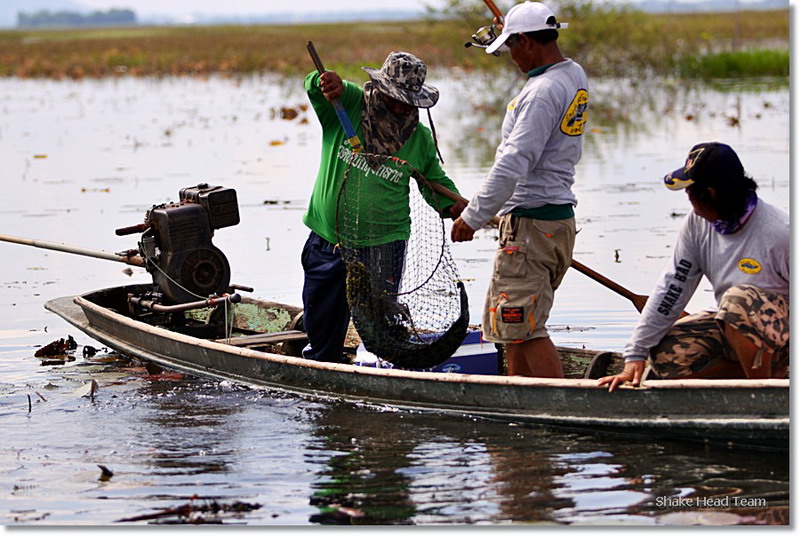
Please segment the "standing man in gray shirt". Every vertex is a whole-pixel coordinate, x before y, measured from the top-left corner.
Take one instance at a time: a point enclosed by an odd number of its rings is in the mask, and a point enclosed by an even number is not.
[[[453,225],[451,236],[454,242],[471,240],[475,232],[497,214],[501,216],[499,245],[482,320],[483,335],[486,340],[505,344],[508,374],[535,377],[563,377],[563,369],[557,351],[548,334],[546,326],[556,289],[570,266],[576,231],[573,207],[578,203],[572,191],[576,163],[580,159],[588,105],[588,80],[582,67],[562,54],[557,43],[558,29],[567,27],[566,23],[557,23],[554,13],[542,3],[526,1],[514,6],[507,14],[501,35],[487,48],[487,52],[508,51],[519,69],[530,77],[521,91],[508,105],[502,128],[502,140],[496,151],[495,162],[482,186]]]
[[[785,378],[789,361],[790,230],[788,214],[758,198],[756,182],[746,174],[738,156],[730,146],[720,143],[700,143],[692,148],[683,166],[663,179],[670,190],[686,189],[693,211],[684,219],[672,257],[646,304],[639,321],[623,352],[625,366],[621,374],[599,378],[599,385],[608,385],[611,392],[624,381],[640,385],[648,356],[656,376],[664,378]],[[704,275],[710,280],[718,305],[717,309],[678,318]]]

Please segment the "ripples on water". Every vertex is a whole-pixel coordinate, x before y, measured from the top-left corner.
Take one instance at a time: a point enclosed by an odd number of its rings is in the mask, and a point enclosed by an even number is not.
[[[730,452],[676,443],[603,437],[539,427],[513,426],[479,420],[446,418],[380,408],[303,399],[190,378],[159,377],[129,363],[116,365],[106,375],[94,401],[76,397],[65,382],[99,376],[68,366],[37,389],[47,400],[36,399],[29,414],[23,396],[32,388],[7,387],[3,412],[5,451],[1,467],[8,483],[2,501],[6,523],[108,523],[138,515],[150,514],[190,503],[214,500],[223,505],[239,501],[262,506],[241,515],[221,516],[226,523],[289,524],[354,522],[359,524],[564,523],[655,523],[668,512],[652,507],[656,497],[699,496],[751,496],[768,498],[772,506],[788,505],[788,459],[745,452]],[[112,479],[101,483],[99,463],[114,471]]]
[[[260,504],[258,510],[221,514],[223,522],[255,524],[362,523],[422,524],[483,523],[726,523],[780,521],[788,502],[788,457],[675,443],[600,436],[339,404],[147,370],[125,359],[105,364],[106,353],[60,366],[40,366],[33,353],[37,347],[71,334],[83,345],[98,345],[41,308],[49,298],[150,279],[142,269],[126,276],[119,264],[0,243],[4,266],[0,334],[0,472],[0,519],[7,524],[105,524],[187,504]],[[115,80],[75,82],[0,80],[0,156],[9,187],[0,206],[0,232],[115,251],[135,246],[131,237],[114,237],[113,229],[138,223],[150,205],[176,199],[178,190],[202,180],[234,187],[239,194],[242,224],[218,232],[213,241],[230,259],[236,283],[255,286],[257,296],[299,304],[302,278],[298,255],[307,231],[299,221],[317,169],[319,130],[306,112],[291,120],[280,119],[280,108],[304,103],[299,81],[265,77],[241,80]],[[644,84],[594,82],[591,127],[576,181],[579,229],[575,258],[638,293],[646,294],[667,258],[687,203],[685,196],[664,191],[659,177],[679,164],[697,141],[716,139],[733,145],[760,186],[762,198],[789,209],[788,90],[780,89],[678,87],[665,83]],[[447,169],[467,198],[477,189],[491,162],[503,108],[515,85],[510,78],[482,83],[431,75],[443,98],[433,111]],[[551,325],[556,343],[620,350],[637,318],[631,303],[572,271],[558,292]],[[495,245],[492,231],[480,231],[474,243],[454,245],[454,255],[469,289],[473,321],[479,317]],[[765,497],[772,511],[717,508],[703,513],[656,506],[657,497]],[[696,310],[714,303],[709,291],[701,289],[690,305]],[[100,386],[93,402],[76,392],[93,378]],[[100,464],[115,472],[110,480],[100,481]]]

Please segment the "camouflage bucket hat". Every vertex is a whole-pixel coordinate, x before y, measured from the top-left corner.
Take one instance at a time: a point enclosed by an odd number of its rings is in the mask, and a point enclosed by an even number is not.
[[[439,92],[437,88],[424,84],[427,71],[426,65],[414,55],[406,52],[391,52],[380,70],[367,67],[361,67],[370,77],[375,87],[383,93],[418,108],[429,108],[435,105],[439,97]]]

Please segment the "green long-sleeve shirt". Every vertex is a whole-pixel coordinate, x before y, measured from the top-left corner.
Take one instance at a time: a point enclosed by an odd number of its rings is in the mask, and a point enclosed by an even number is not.
[[[319,89],[319,74],[315,71],[305,78],[305,86],[309,99],[322,126],[322,146],[320,166],[307,211],[302,220],[312,230],[329,242],[338,243],[344,232],[349,245],[363,247],[383,244],[398,240],[406,240],[410,237],[411,219],[409,203],[411,168],[390,160],[376,168],[369,167],[363,156],[352,152],[334,109]],[[446,176],[440,165],[430,129],[420,123],[406,142],[394,156],[411,164],[430,182],[441,184],[453,192],[458,193],[454,183]],[[360,139],[364,140],[361,126],[361,117],[363,105],[363,90],[352,82],[344,81],[344,91],[339,100],[346,111]],[[425,199],[439,214],[451,206],[453,201],[421,187]],[[344,193],[348,196],[347,214],[340,214],[339,230],[337,232],[337,207],[341,186],[349,164],[348,183]],[[352,188],[358,179],[358,191]]]

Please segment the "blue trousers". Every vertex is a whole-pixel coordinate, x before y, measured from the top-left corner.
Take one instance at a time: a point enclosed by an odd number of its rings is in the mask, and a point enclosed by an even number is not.
[[[333,362],[348,362],[343,356],[343,348],[351,313],[347,302],[346,287],[346,265],[342,258],[341,253],[334,245],[312,231],[303,248],[301,262],[305,273],[302,297],[304,309],[303,324],[309,339],[309,344],[303,351],[303,357],[320,361]],[[403,268],[406,243],[401,240],[379,246],[367,247],[359,250],[358,257],[382,280],[373,282],[377,288],[383,287],[388,292],[397,293]]]
[[[301,261],[305,274],[302,297],[304,309],[303,324],[309,339],[309,344],[303,351],[303,357],[320,361],[335,362],[344,362],[343,353],[344,342],[350,318],[350,313],[346,296],[346,267],[339,250],[334,249],[334,245],[312,231],[303,248]]]

